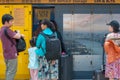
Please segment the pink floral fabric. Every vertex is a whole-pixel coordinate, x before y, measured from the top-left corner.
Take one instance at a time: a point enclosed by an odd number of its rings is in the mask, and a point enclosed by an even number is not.
[[[111,63],[110,64],[106,63],[105,76],[105,77],[109,78],[113,78],[120,79],[120,59],[116,60],[115,62]]]

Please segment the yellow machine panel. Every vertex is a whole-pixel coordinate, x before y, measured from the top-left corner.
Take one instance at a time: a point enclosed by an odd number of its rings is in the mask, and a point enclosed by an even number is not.
[[[17,73],[15,79],[19,79],[23,80],[24,79],[28,79],[30,78],[29,74],[28,63],[28,48],[30,47],[29,42],[30,38],[31,40],[32,34],[32,6],[30,5],[0,5],[0,10],[2,10],[2,12],[0,14],[0,27],[2,26],[1,19],[2,15],[6,13],[10,13],[14,18],[14,25],[12,27],[13,30],[19,30],[20,32],[20,33],[24,34],[27,47],[26,50],[20,53],[19,52],[18,61],[18,66]],[[0,64],[1,68],[0,73],[0,79],[4,79],[5,77],[5,65],[3,55],[1,42],[0,45]]]

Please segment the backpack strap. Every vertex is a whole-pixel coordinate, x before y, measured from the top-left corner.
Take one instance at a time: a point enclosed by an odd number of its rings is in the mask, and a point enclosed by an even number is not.
[[[12,44],[13,47],[14,44],[13,39],[12,41],[9,35],[8,36],[7,28],[5,28],[4,31],[5,36],[9,39]]]

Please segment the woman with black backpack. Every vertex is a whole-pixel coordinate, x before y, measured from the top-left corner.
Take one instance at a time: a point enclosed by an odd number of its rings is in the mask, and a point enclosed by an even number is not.
[[[58,60],[57,59],[53,60],[48,60],[46,54],[49,54],[47,52],[46,37],[43,35],[46,35],[51,36],[54,32],[54,31],[53,27],[51,23],[48,19],[44,19],[43,21],[42,19],[41,26],[42,32],[40,33],[39,34],[37,38],[36,45],[37,48],[36,53],[39,57],[39,62],[40,64],[39,71],[38,75],[39,79],[44,80],[49,80],[49,79],[53,80],[57,80],[58,78]],[[55,33],[56,38],[57,36],[57,34]]]

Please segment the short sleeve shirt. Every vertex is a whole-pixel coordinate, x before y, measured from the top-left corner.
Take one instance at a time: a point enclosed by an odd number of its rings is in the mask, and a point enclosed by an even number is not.
[[[3,52],[4,58],[10,60],[8,59],[13,59],[17,58],[17,54],[16,45],[15,47],[16,43],[14,38],[13,38],[15,34],[16,36],[16,33],[7,27],[6,28],[5,26],[1,28],[0,31],[0,37],[2,44]],[[7,30],[8,36],[9,36],[12,41],[13,39],[14,44],[7,38],[4,32],[5,27]]]

